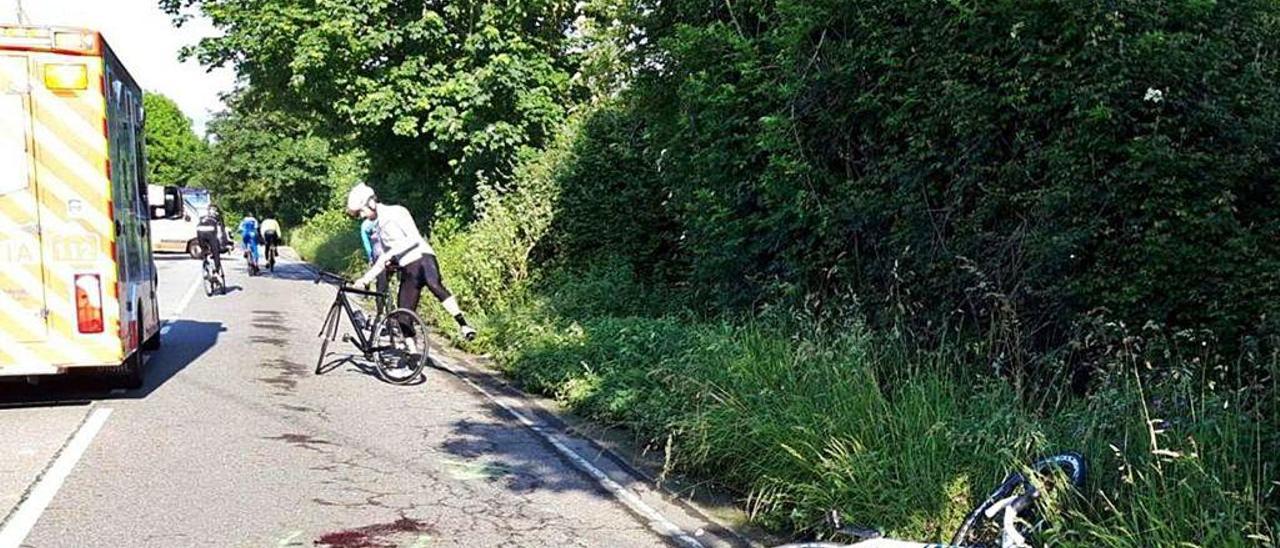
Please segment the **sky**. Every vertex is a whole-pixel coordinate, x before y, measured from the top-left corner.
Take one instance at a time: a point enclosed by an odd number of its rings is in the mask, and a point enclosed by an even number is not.
[[[161,93],[174,100],[193,122],[197,133],[204,136],[204,127],[211,115],[224,107],[218,95],[233,90],[235,75],[231,69],[220,69],[209,73],[195,61],[180,62],[177,57],[182,46],[196,43],[201,37],[217,34],[204,19],[191,20],[179,29],[173,27],[169,16],[159,9],[157,0],[21,0],[29,21],[38,25],[61,25],[90,28],[101,31],[130,72],[144,89]],[[0,0],[0,23],[15,23],[17,0]]]

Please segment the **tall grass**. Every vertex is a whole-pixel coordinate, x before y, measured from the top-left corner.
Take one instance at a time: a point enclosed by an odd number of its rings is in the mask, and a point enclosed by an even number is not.
[[[1273,383],[1238,391],[1178,372],[1180,363],[1151,364],[1134,357],[1112,361],[1095,393],[1079,399],[1052,387],[1020,395],[1006,382],[981,375],[956,352],[917,350],[856,324],[815,334],[805,320],[779,319],[693,321],[688,318],[595,314],[590,302],[628,294],[624,286],[603,297],[588,273],[544,281],[485,318],[483,347],[493,352],[502,368],[530,389],[554,396],[581,414],[629,429],[664,453],[669,469],[712,479],[739,493],[754,519],[765,526],[821,535],[825,511],[838,508],[850,521],[882,527],[898,538],[947,539],[968,509],[1011,469],[1045,453],[1078,449],[1089,458],[1094,475],[1047,540],[1050,544],[1081,546],[1229,546],[1277,544],[1280,443],[1275,430],[1280,411]],[[1269,366],[1272,376],[1280,370],[1273,358]]]

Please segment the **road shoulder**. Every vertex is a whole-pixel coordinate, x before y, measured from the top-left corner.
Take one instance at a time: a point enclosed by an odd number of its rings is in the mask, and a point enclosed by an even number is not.
[[[32,488],[46,472],[87,418],[93,406],[86,403],[77,403],[54,407],[6,408],[0,415],[0,455],[5,455],[5,459],[0,459],[0,530],[9,522],[18,507],[28,496]]]

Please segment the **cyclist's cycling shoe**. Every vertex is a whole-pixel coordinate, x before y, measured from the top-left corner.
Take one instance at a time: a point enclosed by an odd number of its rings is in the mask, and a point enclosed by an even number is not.
[[[464,325],[460,327],[460,334],[464,340],[468,341],[472,341],[476,338],[477,334],[476,330],[469,326]]]

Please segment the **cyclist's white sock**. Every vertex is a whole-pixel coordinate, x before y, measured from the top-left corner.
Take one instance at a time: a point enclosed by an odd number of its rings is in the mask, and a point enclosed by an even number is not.
[[[450,297],[442,302],[442,304],[446,311],[452,316],[457,316],[463,314],[457,302],[455,297],[450,296]]]

